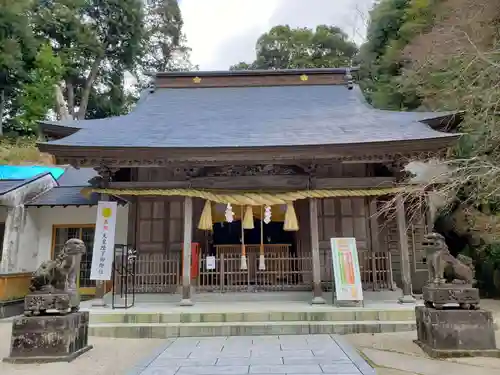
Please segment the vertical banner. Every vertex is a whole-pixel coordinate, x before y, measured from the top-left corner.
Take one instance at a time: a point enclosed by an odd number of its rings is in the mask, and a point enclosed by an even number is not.
[[[359,264],[358,255],[355,238],[331,238],[331,246],[335,285],[336,299],[340,301],[363,301],[363,295]]]
[[[90,279],[103,281],[107,280],[111,280],[113,260],[113,256],[115,241],[115,236],[117,209],[117,202],[99,201],[97,209],[97,215],[94,239],[92,263]]]

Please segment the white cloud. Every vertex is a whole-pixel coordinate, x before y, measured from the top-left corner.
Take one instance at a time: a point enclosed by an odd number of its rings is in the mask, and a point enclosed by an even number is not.
[[[192,49],[192,62],[199,65],[201,70],[223,70],[228,69],[230,65],[243,61],[251,61],[255,58],[254,48],[257,38],[273,26],[280,24],[288,24],[294,27],[314,27],[319,24],[328,24],[340,27],[358,42],[362,41],[365,31],[365,19],[374,0],[181,0],[180,5],[185,25],[184,30],[188,39],[188,43]]]

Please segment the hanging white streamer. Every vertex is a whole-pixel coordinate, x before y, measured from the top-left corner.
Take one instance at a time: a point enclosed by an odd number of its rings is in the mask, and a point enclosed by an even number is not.
[[[232,211],[232,207],[230,203],[228,203],[225,212],[225,216],[226,220],[228,223],[232,223],[234,219],[234,212]]]
[[[271,221],[272,212],[271,214],[271,207],[266,205],[264,215],[264,220],[263,220],[265,224],[269,224]]]

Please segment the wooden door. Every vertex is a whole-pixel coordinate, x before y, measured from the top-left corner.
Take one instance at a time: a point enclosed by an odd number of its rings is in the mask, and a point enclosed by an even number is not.
[[[137,245],[139,253],[161,253],[165,252],[166,244],[165,237],[166,214],[165,199],[160,197],[140,197],[138,200],[138,232]]]
[[[77,284],[81,295],[91,296],[95,295],[96,289],[96,284],[95,280],[90,280],[94,239],[95,229],[95,225],[87,225],[63,226],[55,226],[53,236],[53,259],[55,259],[67,241],[72,238],[77,238],[83,241],[86,247],[86,253],[82,255],[80,270],[77,280]]]
[[[322,281],[327,289],[329,289],[333,280],[333,269],[330,243],[330,239],[334,237],[352,237],[356,239],[357,248],[360,262],[360,269],[363,279],[363,270],[369,270],[370,265],[363,261],[371,248],[371,235],[369,229],[369,211],[366,198],[360,197],[361,198],[333,198],[320,200],[319,211],[319,228],[320,250],[322,269]]]

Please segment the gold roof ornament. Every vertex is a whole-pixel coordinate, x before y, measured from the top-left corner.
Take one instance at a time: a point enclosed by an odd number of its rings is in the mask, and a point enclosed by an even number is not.
[[[193,78],[193,83],[198,84],[201,82],[201,78],[197,76]]]
[[[303,74],[300,76],[300,80],[304,82],[309,80],[307,79],[309,78],[306,74]]]

